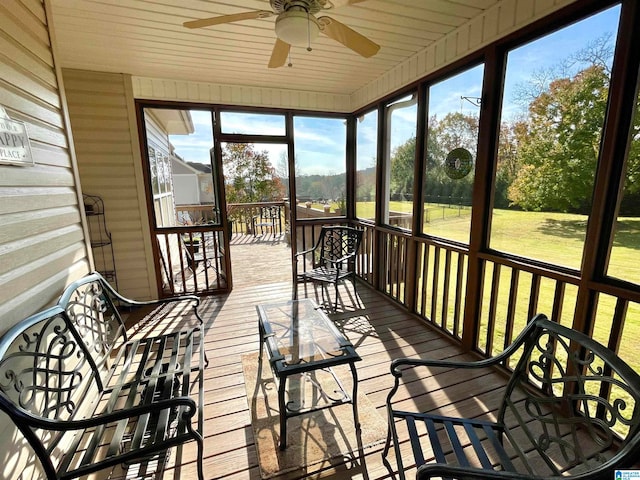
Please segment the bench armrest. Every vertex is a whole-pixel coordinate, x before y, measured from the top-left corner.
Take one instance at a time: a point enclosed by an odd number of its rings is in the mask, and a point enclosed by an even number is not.
[[[10,411],[10,416],[14,421],[18,419],[31,426],[37,428],[54,431],[67,431],[78,430],[97,427],[133,417],[138,417],[150,413],[177,407],[187,407],[182,414],[184,418],[192,418],[196,413],[196,405],[194,400],[188,397],[177,397],[170,399],[164,399],[153,403],[135,406],[127,409],[98,415],[86,419],[58,421],[41,417],[16,406],[0,395],[0,406],[2,410]]]
[[[199,306],[200,301],[199,297],[192,295],[185,295],[173,297],[152,300],[144,301],[140,301],[131,299],[123,296],[112,288],[107,284],[109,288],[111,294],[120,301],[129,306],[146,306],[162,304],[167,303],[171,303],[183,301],[190,301],[194,302],[194,307]]]
[[[200,325],[205,324],[198,311],[198,307],[200,304],[200,297],[193,295],[184,295],[145,301],[141,301],[135,300],[125,297],[118,292],[104,279],[99,272],[93,272],[87,276],[85,281],[99,281],[104,289],[108,291],[108,295],[113,299],[116,299],[124,305],[131,307],[139,307],[161,305],[171,303],[176,303],[184,301],[189,301],[193,302],[193,307],[195,315]],[[68,303],[69,298],[65,298],[66,292],[60,299],[59,303]]]

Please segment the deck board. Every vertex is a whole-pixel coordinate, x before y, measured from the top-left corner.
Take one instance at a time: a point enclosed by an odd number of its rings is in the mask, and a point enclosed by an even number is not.
[[[290,299],[292,295],[290,250],[284,242],[260,238],[252,240],[234,237],[231,248],[234,289],[228,294],[202,298],[200,311],[205,323],[205,346],[210,365],[205,371],[205,442],[204,469],[207,479],[256,480],[260,477],[241,365],[241,356],[259,350],[256,304]],[[363,361],[356,363],[360,388],[386,420],[385,399],[394,381],[388,370],[392,358],[418,356],[442,359],[463,356],[462,350],[453,342],[383,295],[360,283],[355,290],[348,281],[340,290],[337,312],[329,315],[355,346]],[[479,376],[470,373],[468,378],[445,371],[437,373],[424,372],[424,377],[412,380],[398,396],[410,408],[416,405],[452,414],[457,412],[473,416],[479,412],[478,402],[483,401],[494,408],[499,400],[497,393],[504,382],[497,376]],[[381,454],[384,444],[366,450],[365,459],[354,463],[336,465],[312,477],[342,479],[384,479],[394,477],[382,462]],[[192,442],[173,452],[164,479],[195,479],[196,445]],[[300,285],[297,294],[322,302],[322,289],[311,285]],[[408,476],[412,476],[410,447],[404,437],[401,450],[406,453]],[[486,394],[482,399],[468,397],[475,387]],[[301,479],[300,474],[277,477],[283,480]],[[392,469],[397,468],[392,450],[389,458]],[[443,390],[451,384],[452,390]],[[333,302],[332,287],[330,293]]]

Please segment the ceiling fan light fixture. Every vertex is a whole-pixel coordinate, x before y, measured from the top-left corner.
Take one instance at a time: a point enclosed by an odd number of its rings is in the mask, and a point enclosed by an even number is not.
[[[320,26],[317,20],[313,15],[309,14],[303,9],[296,9],[284,12],[277,17],[275,25],[275,31],[278,38],[283,41],[291,45],[306,46],[318,37],[320,30]]]

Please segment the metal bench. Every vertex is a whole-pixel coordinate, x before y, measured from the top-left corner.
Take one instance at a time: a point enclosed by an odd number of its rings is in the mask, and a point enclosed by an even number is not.
[[[393,442],[400,477],[404,478],[404,463],[409,449],[403,449],[399,441],[409,439],[413,460],[409,465],[417,466],[417,479],[442,478],[551,479],[572,476],[582,479],[614,479],[614,470],[633,467],[640,457],[640,376],[610,350],[583,334],[550,321],[539,314],[526,327],[514,343],[497,356],[474,362],[460,362],[443,360],[397,359],[392,362],[391,370],[395,383],[387,398],[389,432],[383,455],[385,459]],[[398,406],[419,403],[418,397],[424,392],[420,383],[421,374],[435,375],[448,370],[450,375],[465,378],[457,369],[487,369],[496,366],[513,368],[497,411],[491,411],[481,397],[474,397],[473,419],[447,415],[447,408],[455,409],[455,404],[442,409],[430,407],[429,411],[409,411]],[[406,389],[400,388],[403,376],[417,381],[402,382]],[[411,391],[410,399],[401,398]],[[474,383],[469,381],[466,388]]]
[[[197,443],[198,456],[197,465],[199,479],[203,480],[203,371],[206,361],[203,345],[202,320],[197,312],[198,297],[187,296],[151,302],[138,302],[122,297],[96,272],[68,286],[56,305],[19,322],[0,339],[0,409],[6,413],[29,443],[49,480],[75,478],[119,465],[131,466],[153,462],[163,466],[170,448],[192,440]],[[129,338],[123,320],[116,307],[116,303],[121,307],[141,307],[147,310],[146,322],[161,322],[163,331],[170,320],[182,316],[191,322],[187,327],[152,337],[136,335]]]

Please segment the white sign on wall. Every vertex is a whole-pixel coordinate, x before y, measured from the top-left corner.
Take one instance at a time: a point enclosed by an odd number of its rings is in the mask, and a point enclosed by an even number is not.
[[[23,122],[15,120],[10,118],[3,107],[0,106],[0,164],[31,165],[34,163],[27,131],[26,126]]]

